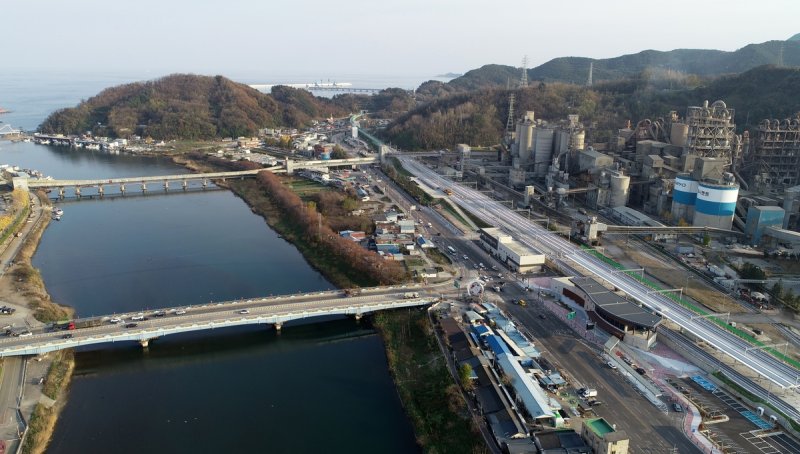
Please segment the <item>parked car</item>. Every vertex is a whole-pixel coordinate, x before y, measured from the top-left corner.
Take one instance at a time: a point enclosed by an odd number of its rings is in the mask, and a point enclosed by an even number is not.
[[[683,409],[681,405],[677,403],[674,403],[673,406],[674,411],[677,412],[683,412]]]

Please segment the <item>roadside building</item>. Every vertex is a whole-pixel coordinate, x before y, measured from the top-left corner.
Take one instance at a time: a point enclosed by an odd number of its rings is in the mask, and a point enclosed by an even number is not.
[[[482,247],[486,250],[499,261],[505,264],[510,270],[525,273],[531,271],[538,271],[545,262],[545,255],[538,251],[532,249],[514,240],[510,235],[506,234],[499,228],[485,228],[479,230]]]
[[[656,330],[662,321],[661,317],[641,307],[623,296],[613,292],[592,278],[586,277],[573,277],[571,278],[557,278],[551,279],[551,290],[560,299],[566,299],[582,307],[586,312],[589,318],[610,334],[637,348],[648,349],[656,341]]]
[[[592,454],[592,449],[573,429],[563,429],[561,430],[551,430],[538,432],[534,434],[533,439],[539,454]]]
[[[615,426],[611,425],[603,418],[585,419],[582,430],[582,437],[591,447],[596,454],[627,454],[629,447],[629,438],[625,432],[616,430]]]

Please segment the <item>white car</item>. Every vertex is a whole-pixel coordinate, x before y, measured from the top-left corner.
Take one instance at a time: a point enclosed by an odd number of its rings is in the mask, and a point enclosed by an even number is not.
[[[19,334],[19,337],[23,337],[32,336],[32,332],[28,331],[26,331]]]
[[[129,318],[133,321],[139,321],[144,320],[144,315],[143,313],[139,313]]]
[[[247,309],[243,309],[238,311],[239,314],[248,314],[251,312]]]
[[[109,320],[109,322],[113,324],[117,324],[122,322],[122,319],[118,318],[119,317],[114,317]]]
[[[175,312],[176,315],[181,315],[186,314],[187,311],[183,309],[180,309],[176,311]]]
[[[615,365],[612,361],[608,361],[607,364],[609,368],[616,370],[617,368],[616,363]]]

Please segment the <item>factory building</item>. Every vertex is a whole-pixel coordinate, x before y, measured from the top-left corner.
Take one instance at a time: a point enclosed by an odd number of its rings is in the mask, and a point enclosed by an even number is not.
[[[692,106],[688,108],[686,117],[687,131],[686,145],[690,153],[703,157],[729,157],[735,140],[734,109],[729,109],[723,101],[719,100],[710,105],[705,100],[702,106]]]
[[[743,156],[742,171],[744,178],[753,186],[762,190],[787,188],[800,184],[800,113],[796,113],[794,117],[782,120],[763,120],[755,131],[751,141]]]
[[[752,206],[748,208],[745,230],[745,234],[750,243],[755,245],[760,244],[766,227],[782,228],[785,212],[783,208],[775,206]]]
[[[506,234],[500,228],[484,228],[479,231],[482,246],[494,257],[501,262],[512,271],[524,273],[539,270],[545,262],[545,256],[541,252],[531,249],[524,245],[513,240],[511,236]]]

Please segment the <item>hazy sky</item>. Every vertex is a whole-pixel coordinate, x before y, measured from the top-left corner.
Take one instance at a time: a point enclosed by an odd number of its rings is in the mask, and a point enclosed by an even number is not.
[[[611,0],[480,0],[298,0],[290,1],[224,0],[4,0],[0,12],[3,52],[0,68],[136,72],[156,76],[172,72],[235,75],[316,75],[320,79],[343,74],[389,74],[431,76],[446,72],[462,72],[489,63],[518,65],[527,53],[530,68],[559,56],[611,57],[647,49],[704,48],[734,50],[750,43],[784,39],[800,32],[798,0],[764,0],[760,2],[729,0],[673,0],[669,2],[643,2]]]

